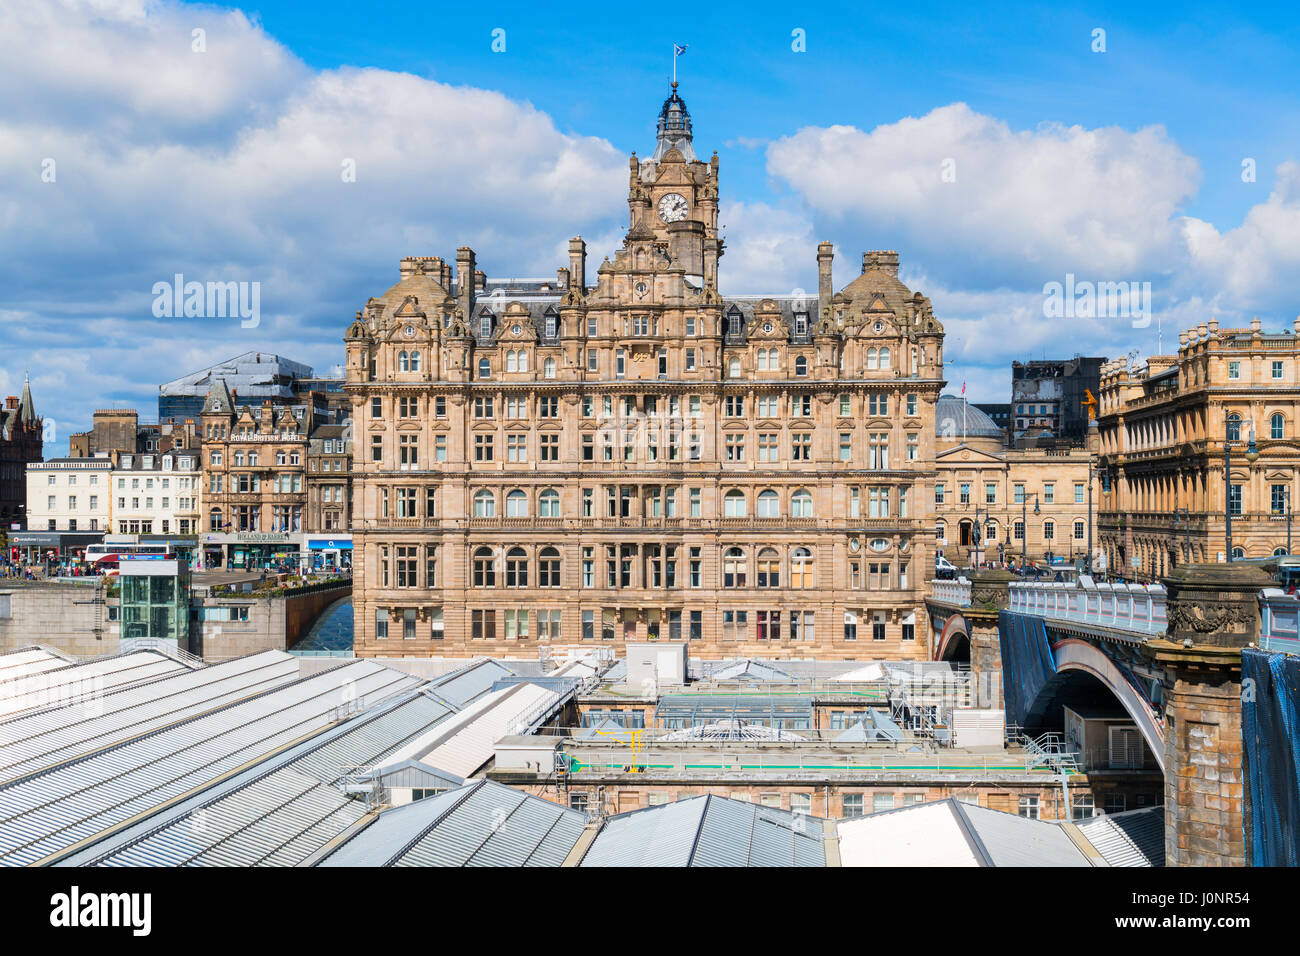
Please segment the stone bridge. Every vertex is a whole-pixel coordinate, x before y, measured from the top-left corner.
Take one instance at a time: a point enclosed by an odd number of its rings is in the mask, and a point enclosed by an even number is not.
[[[1132,719],[1165,774],[1166,858],[1169,865],[1241,865],[1245,864],[1241,713],[1241,651],[1249,644],[1300,640],[1300,601],[1270,590],[1273,580],[1259,568],[1242,565],[1184,565],[1158,585],[1096,584],[1085,576],[1077,583],[1030,583],[1002,571],[972,570],[966,579],[933,582],[928,603],[934,660],[969,660],[976,681],[978,706],[1005,707],[1007,723],[1031,730],[1059,725],[1061,707],[1073,700],[1102,700],[1107,693]]]

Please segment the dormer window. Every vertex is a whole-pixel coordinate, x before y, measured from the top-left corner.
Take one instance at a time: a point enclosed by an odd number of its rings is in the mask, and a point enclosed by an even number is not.
[[[480,320],[480,338],[490,338],[492,333],[492,317],[490,313],[482,316]]]
[[[799,312],[794,314],[794,331],[796,335],[806,335],[808,330],[808,317],[807,313]]]
[[[733,336],[738,336],[741,332],[741,311],[734,305],[728,313],[728,325],[727,334]]]
[[[548,310],[544,318],[544,335],[548,338],[556,338],[558,334],[558,315],[552,310]]]

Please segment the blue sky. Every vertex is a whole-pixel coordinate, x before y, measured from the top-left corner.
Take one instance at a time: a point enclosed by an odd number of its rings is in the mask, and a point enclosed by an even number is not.
[[[279,352],[327,371],[341,359],[341,334],[353,312],[393,283],[401,255],[444,255],[469,242],[490,275],[553,274],[570,235],[582,233],[600,256],[616,248],[625,225],[626,153],[652,149],[655,114],[667,91],[673,41],[690,45],[678,66],[700,153],[720,152],[728,255],[722,261],[723,291],[782,292],[815,285],[815,242],[835,241],[837,287],[853,279],[863,249],[898,248],[905,281],[931,296],[948,333],[949,380],[979,401],[1006,400],[1012,359],[1156,352],[1173,350],[1179,330],[1216,315],[1228,326],[1259,314],[1268,328],[1291,327],[1300,254],[1300,187],[1296,9],[1269,5],[1146,6],[916,5],[883,11],[856,5],[682,5],[649,22],[643,5],[446,5],[265,2],[238,7],[123,0],[57,0],[47,5],[0,4],[0,209],[6,217],[0,268],[0,392],[15,393],[29,367],[38,406],[56,420],[56,448],[100,406],[135,405],[151,418],[159,382],[250,348]],[[263,320],[250,330],[229,319],[160,319],[151,314],[152,285],[182,271],[188,279],[260,282]],[[1152,283],[1155,324],[1105,317],[1062,324],[1043,315],[1043,285],[1067,276]],[[340,162],[355,161],[357,182],[340,183]],[[505,30],[505,53],[492,52],[495,29]],[[792,50],[792,31],[802,30],[807,52]],[[1105,52],[1093,51],[1096,29],[1105,30]],[[193,50],[193,29],[205,30],[203,50]],[[58,179],[40,179],[52,159]]]

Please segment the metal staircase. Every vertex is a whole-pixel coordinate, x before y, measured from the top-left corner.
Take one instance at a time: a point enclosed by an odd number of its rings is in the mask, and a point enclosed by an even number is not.
[[[1022,735],[1019,741],[1024,751],[1027,769],[1046,767],[1058,773],[1079,773],[1080,769],[1077,752],[1071,749],[1063,734],[1056,732],[1046,732],[1035,738]]]

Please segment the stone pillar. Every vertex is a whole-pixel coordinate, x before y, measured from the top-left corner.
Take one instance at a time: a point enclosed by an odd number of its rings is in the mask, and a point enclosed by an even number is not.
[[[970,631],[972,673],[976,688],[976,706],[982,708],[999,708],[1004,705],[1000,638],[998,630],[998,613],[1009,607],[1008,583],[1019,579],[1009,571],[994,569],[973,569],[965,574],[971,582],[971,604],[966,616]]]
[[[1247,864],[1244,834],[1245,812],[1241,717],[1241,649],[1257,640],[1259,629],[1258,591],[1275,583],[1258,567],[1226,564],[1183,565],[1163,581],[1169,592],[1167,639],[1149,641],[1143,652],[1162,673],[1165,726],[1165,811],[1166,862],[1167,866],[1243,866]]]

